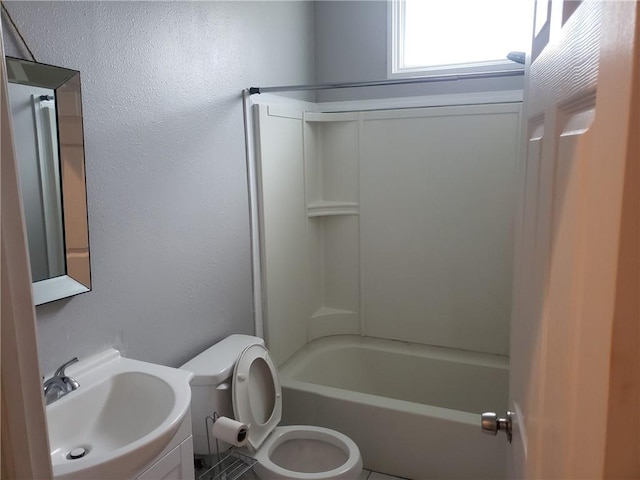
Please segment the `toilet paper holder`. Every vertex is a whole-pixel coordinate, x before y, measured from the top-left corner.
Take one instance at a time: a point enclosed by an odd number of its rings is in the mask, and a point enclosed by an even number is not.
[[[211,447],[211,431],[215,422],[220,418],[219,413],[215,412],[210,416],[205,417],[205,426],[209,456],[215,458],[213,465],[202,473],[197,475],[199,480],[236,480],[252,469],[257,462],[256,460],[238,451],[236,447],[232,447],[225,456],[221,458],[220,448],[218,438],[215,438],[216,452],[213,453]]]
[[[210,455],[214,453],[211,450],[211,439],[210,441],[211,431],[209,425],[209,421],[211,421],[211,427],[212,429],[214,424],[220,416],[217,412],[214,412],[213,415],[205,417],[205,429],[207,437],[207,441],[208,451]],[[216,444],[216,453],[215,451],[216,456],[220,457],[219,444],[217,437],[215,440]]]

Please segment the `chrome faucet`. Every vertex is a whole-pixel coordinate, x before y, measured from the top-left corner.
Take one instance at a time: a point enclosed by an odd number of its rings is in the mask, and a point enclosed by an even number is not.
[[[79,383],[74,378],[70,377],[65,374],[65,369],[69,366],[79,361],[76,356],[57,369],[52,377],[43,382],[43,390],[46,406],[61,398],[71,392],[79,388]]]

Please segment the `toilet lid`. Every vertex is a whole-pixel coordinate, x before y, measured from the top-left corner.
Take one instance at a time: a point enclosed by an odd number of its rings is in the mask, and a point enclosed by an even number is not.
[[[248,425],[248,442],[250,446],[257,450],[268,436],[281,420],[282,405],[281,388],[276,367],[271,358],[267,349],[263,345],[255,344],[244,349],[237,361],[234,370],[232,384],[232,390],[233,406],[235,419]]]

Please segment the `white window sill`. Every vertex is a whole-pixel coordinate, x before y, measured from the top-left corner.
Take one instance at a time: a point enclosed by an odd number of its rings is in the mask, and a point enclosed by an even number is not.
[[[499,61],[451,65],[428,67],[411,67],[394,69],[388,73],[388,79],[431,76],[432,75],[459,75],[467,73],[477,73],[493,71],[503,71],[524,70],[524,65],[508,60],[501,60]]]

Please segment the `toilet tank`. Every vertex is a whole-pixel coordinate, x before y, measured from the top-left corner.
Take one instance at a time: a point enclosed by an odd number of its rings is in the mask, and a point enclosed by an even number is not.
[[[194,373],[194,377],[191,382],[192,397],[191,404],[191,412],[194,449],[194,453],[204,455],[215,452],[215,439],[211,437],[211,446],[212,452],[209,452],[206,431],[206,416],[213,416],[214,412],[221,416],[233,418],[231,378],[236,361],[246,347],[257,344],[264,345],[264,340],[258,337],[247,335],[234,334],[213,345],[180,367],[181,369],[190,371]],[[230,445],[219,442],[221,450],[226,450]]]

